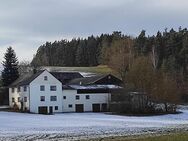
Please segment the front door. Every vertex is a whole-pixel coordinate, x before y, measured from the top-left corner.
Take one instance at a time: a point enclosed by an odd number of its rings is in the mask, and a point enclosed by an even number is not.
[[[49,114],[53,114],[53,106],[50,106],[49,109]]]
[[[104,103],[102,105],[102,112],[107,112],[107,105],[108,104]]]

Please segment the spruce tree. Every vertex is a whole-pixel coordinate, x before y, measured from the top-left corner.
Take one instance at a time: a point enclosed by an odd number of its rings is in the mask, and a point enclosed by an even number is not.
[[[13,49],[11,48],[13,47],[8,47],[4,56],[4,60],[2,64],[4,68],[2,72],[2,82],[3,86],[8,86],[13,82],[19,77],[18,66],[18,61],[15,53]]]
[[[145,30],[142,30],[140,34],[136,39],[135,44],[135,48],[138,55],[145,55],[147,52],[146,44],[147,40],[147,37],[145,35]]]

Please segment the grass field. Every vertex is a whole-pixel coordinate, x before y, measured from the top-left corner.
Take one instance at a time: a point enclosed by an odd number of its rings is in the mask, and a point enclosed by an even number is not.
[[[106,73],[114,73],[108,66],[104,65],[99,65],[101,66],[91,67],[62,67],[52,66],[54,67],[48,66],[43,67],[41,68],[46,68],[51,70],[62,71],[62,70],[65,71],[76,71],[83,72],[98,73],[103,73],[101,74]]]
[[[188,132],[186,133],[174,133],[167,135],[151,136],[152,137],[145,136],[129,137],[110,137],[104,138],[92,139],[88,141],[188,141]]]

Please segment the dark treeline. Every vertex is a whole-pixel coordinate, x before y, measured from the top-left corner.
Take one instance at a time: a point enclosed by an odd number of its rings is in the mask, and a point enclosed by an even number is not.
[[[86,39],[82,39],[80,38],[76,39],[72,39],[71,41],[66,40],[56,41],[52,43],[47,41],[44,45],[40,46],[35,56],[32,61],[32,65],[37,66],[88,66],[96,66],[104,63],[104,60],[102,60],[102,52],[104,48],[109,47],[110,47],[111,43],[116,40],[124,37],[125,36],[120,33],[122,32],[113,32],[113,34],[102,34],[100,37],[96,36],[98,37],[91,36]]]
[[[135,38],[121,34],[121,32],[114,32],[111,34],[103,34],[97,37],[91,36],[86,39],[82,39],[80,38],[69,41],[66,40],[56,41],[52,43],[47,41],[44,45],[40,46],[35,56],[32,61],[32,65],[37,66],[96,66],[102,64],[108,64],[108,59],[110,58],[110,54],[107,50],[113,46],[114,41],[117,45],[118,40],[120,42],[128,37],[132,41],[134,50],[134,56],[148,56],[152,53],[156,54],[154,66],[155,68],[159,68],[163,67],[169,71],[173,73],[182,72],[186,77],[188,66],[188,32],[186,28],[184,29],[179,28],[178,32],[173,29],[169,30],[165,30],[164,32],[157,32],[157,34],[153,36],[146,36],[145,31],[141,31],[138,37]]]
[[[184,29],[179,28],[178,32],[173,29],[169,31],[165,30],[163,33],[159,32],[158,32],[156,36],[148,37],[145,36],[145,31],[142,31],[138,37],[136,38],[134,48],[135,46],[135,50],[138,55],[143,55],[145,56],[151,54],[149,53],[155,54],[155,65],[154,67],[158,69],[162,67],[163,67],[168,71],[172,73],[180,73],[180,72],[184,74],[184,76],[187,76],[188,70],[188,32],[186,28]]]

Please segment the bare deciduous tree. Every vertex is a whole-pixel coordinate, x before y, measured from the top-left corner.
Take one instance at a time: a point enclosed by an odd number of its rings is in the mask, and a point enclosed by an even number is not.
[[[118,41],[113,42],[111,47],[109,51],[110,51],[110,53],[108,65],[117,72],[123,81],[125,82],[125,77],[128,71],[131,64],[132,64],[133,56],[133,50],[132,52],[133,43],[132,39],[128,38]]]
[[[20,62],[19,61],[18,68],[19,74],[22,75],[27,73],[33,70],[31,66],[29,61],[24,60]]]
[[[157,103],[164,104],[165,113],[166,112],[173,111],[175,110],[173,106],[177,104],[179,101],[179,95],[177,85],[175,80],[169,75],[161,70],[155,70],[153,63],[148,57],[140,57],[136,58],[129,71],[127,76],[128,82],[129,84],[133,84],[136,91],[137,90],[140,92],[144,92],[148,97],[153,104]],[[171,107],[171,109],[168,108]]]

